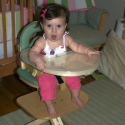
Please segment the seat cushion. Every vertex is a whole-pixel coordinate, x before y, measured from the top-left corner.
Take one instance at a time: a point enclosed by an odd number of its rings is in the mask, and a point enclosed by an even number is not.
[[[86,17],[86,13],[81,11],[79,12],[70,12],[69,22],[69,26],[71,23],[71,25],[82,24],[87,24]]]
[[[73,37],[73,39],[74,39],[79,42],[83,44],[85,44],[91,46],[95,46],[105,43],[107,39],[106,35],[104,33],[94,29],[86,25],[70,25],[69,35]]]
[[[111,30],[108,35],[108,38],[101,52],[101,59],[100,64],[98,68],[99,71],[104,74],[110,79],[117,83],[122,87],[125,89],[125,58],[124,60],[125,56],[125,40],[118,37],[116,33],[112,30]]]
[[[32,83],[30,84],[38,86],[38,84],[37,79],[33,76],[32,75],[29,70],[20,68],[18,68],[17,72],[19,76],[20,77],[29,83]]]

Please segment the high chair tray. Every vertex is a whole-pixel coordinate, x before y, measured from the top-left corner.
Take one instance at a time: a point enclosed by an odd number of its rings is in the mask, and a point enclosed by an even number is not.
[[[76,53],[72,51],[69,51],[62,55],[54,56],[56,57],[49,58],[43,55],[41,55],[41,59],[42,57],[44,61],[45,61],[47,65],[43,72],[44,72],[56,75],[65,76],[73,76],[88,75],[92,74],[98,67],[100,62],[100,56],[96,54],[94,55],[92,55],[91,59],[89,58],[87,54],[82,54]],[[28,49],[21,51],[20,56],[21,60],[25,63],[30,65],[31,66],[36,69],[36,68],[35,64],[29,61],[28,57],[28,53],[29,49]]]

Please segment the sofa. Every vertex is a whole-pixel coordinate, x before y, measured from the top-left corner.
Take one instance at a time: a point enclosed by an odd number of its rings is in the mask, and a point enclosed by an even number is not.
[[[69,34],[76,40],[81,43],[91,46],[95,48],[101,47],[105,42],[107,38],[107,36],[103,33],[105,24],[105,22],[108,16],[108,12],[107,10],[96,7],[93,7],[86,11],[72,12],[70,12],[70,16],[69,23],[70,29]]]
[[[75,11],[70,12],[69,25],[70,28],[69,33],[75,40],[83,44],[85,44],[92,47],[96,49],[99,49],[105,42],[107,38],[107,36],[103,33],[105,25],[106,20],[108,16],[108,11],[104,9],[96,7],[93,7],[85,11]],[[38,17],[41,9],[37,8],[35,8],[36,12],[34,19],[34,20],[38,20]]]

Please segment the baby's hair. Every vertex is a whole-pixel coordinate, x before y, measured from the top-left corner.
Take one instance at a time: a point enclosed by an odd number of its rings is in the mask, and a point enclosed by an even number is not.
[[[69,17],[69,10],[64,6],[59,4],[53,3],[49,3],[51,4],[44,5],[44,6],[40,12],[39,18],[39,22],[37,23],[41,24],[39,23],[43,23],[44,19],[51,20],[55,18],[62,17],[64,17],[67,24],[66,31],[70,30],[69,29],[68,27]]]

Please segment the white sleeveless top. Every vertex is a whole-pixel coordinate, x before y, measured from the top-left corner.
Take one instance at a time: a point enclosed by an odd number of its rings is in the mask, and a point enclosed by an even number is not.
[[[40,54],[45,56],[46,57],[50,58],[53,57],[61,55],[66,53],[65,39],[65,35],[69,34],[66,32],[63,36],[63,44],[55,49],[56,50],[52,50],[49,46],[47,41],[44,34],[43,37],[46,41],[46,44],[44,50],[41,51]]]

